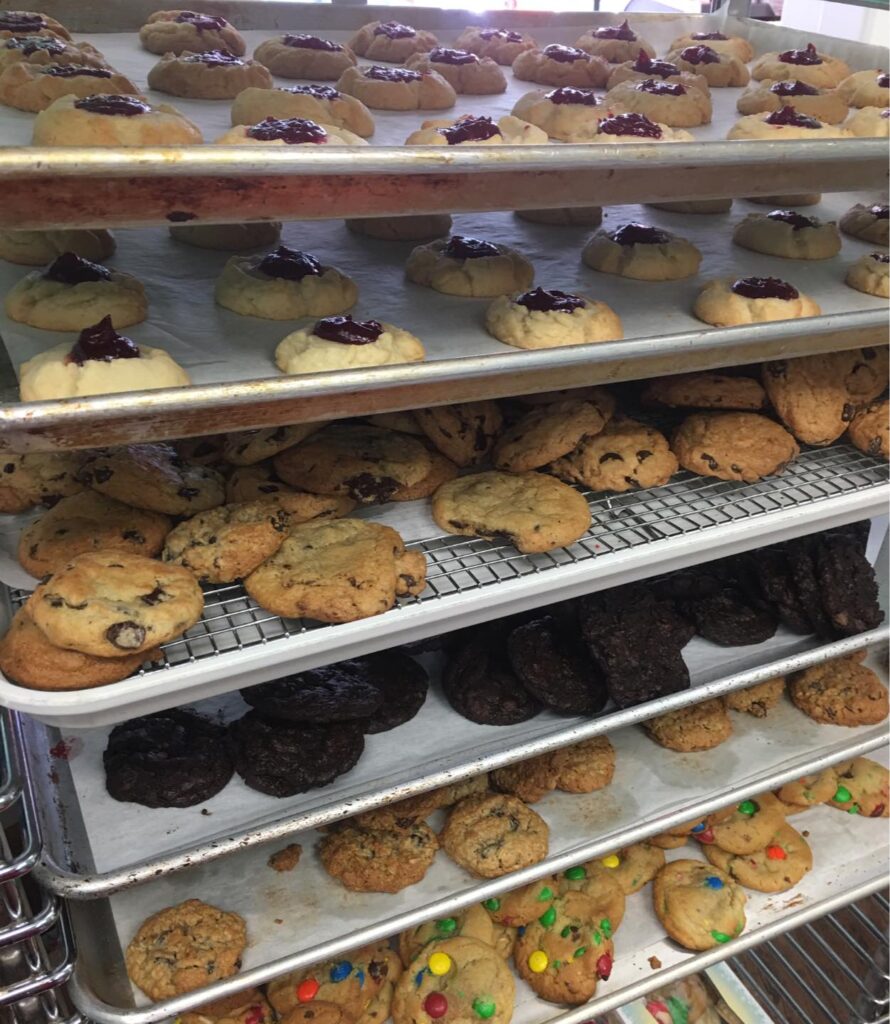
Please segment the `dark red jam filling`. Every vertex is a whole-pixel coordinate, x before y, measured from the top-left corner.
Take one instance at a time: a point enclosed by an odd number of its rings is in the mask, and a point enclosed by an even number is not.
[[[884,108],[882,111],[880,116],[885,119],[890,118],[890,108]]]
[[[209,31],[218,31],[226,27],[227,23],[225,19],[221,17],[208,15],[189,11],[183,11],[173,20],[177,23],[186,23],[194,25],[198,32]]]
[[[498,126],[493,123],[490,117],[471,117],[461,118],[456,124],[450,127],[437,129],[438,133],[444,136],[448,145],[456,145],[464,142],[475,141],[483,141],[501,134]]]
[[[532,311],[546,312],[551,311],[570,313],[577,309],[585,306],[584,300],[577,296],[557,290],[549,290],[540,287],[524,293],[515,298],[515,302]]]
[[[690,38],[697,41],[707,41],[711,40],[716,41],[727,41],[729,37],[719,32],[713,32],[709,33],[701,32],[690,34]]]
[[[822,127],[821,122],[814,118],[797,112],[794,107],[784,105],[781,109],[770,114],[764,119],[766,124],[785,126],[791,126],[812,129],[817,129]]]
[[[92,113],[110,116],[119,116],[130,117],[137,116],[150,112],[151,106],[133,96],[105,94],[96,94],[75,101],[74,107]]]
[[[624,113],[606,118],[599,123],[597,131],[601,134],[620,136],[633,136],[643,138],[661,138],[663,133],[660,127],[644,115],[637,113]]]
[[[320,276],[322,272],[322,266],[316,258],[308,253],[290,248],[282,245],[262,259],[257,266],[258,270],[270,277],[295,281],[299,281],[308,276]]]
[[[822,64],[823,62],[816,49],[815,45],[810,42],[805,49],[801,50],[792,49],[781,53],[778,56],[779,61],[784,63],[801,66],[810,66]]]
[[[465,65],[478,63],[479,59],[477,55],[461,50],[442,47],[437,47],[430,51],[429,56],[430,61],[436,63],[441,63],[453,65]]]
[[[876,80],[876,84],[881,88],[890,88],[890,74],[886,73],[882,73],[877,76]]]
[[[636,90],[656,95],[662,95],[681,96],[686,94],[687,90],[681,83],[670,83],[662,81],[657,81],[653,79],[648,79],[638,83],[635,87]]]
[[[60,283],[73,285],[90,282],[107,281],[111,279],[111,274],[109,270],[102,266],[82,258],[71,252],[65,252],[46,268],[42,277]]]
[[[788,80],[774,83],[769,90],[772,93],[779,96],[819,95],[819,90],[807,83],[796,80]]]
[[[659,77],[663,79],[679,74],[680,70],[677,65],[670,62],[651,58],[645,51],[640,50],[637,58],[630,70]]]
[[[394,82],[410,82],[419,80],[423,77],[419,72],[403,68],[389,68],[376,65],[363,69],[364,76],[369,79],[376,80]]]
[[[327,317],[318,321],[312,329],[312,333],[323,339],[344,344],[361,345],[372,343],[378,340],[384,331],[383,326],[375,320],[357,321],[348,315]]]
[[[226,50],[212,50],[203,53],[191,54],[183,59],[187,62],[204,64],[210,66],[237,65],[244,65],[245,62],[240,58]]]
[[[43,36],[14,36],[7,39],[5,43],[5,49],[20,50],[24,56],[29,56],[40,50],[51,54],[59,54],[64,52],[65,44],[60,40],[53,37]]]
[[[884,263],[890,262],[890,257],[887,253],[875,252],[870,253],[870,258],[877,262]]]
[[[107,79],[112,77],[112,71],[102,68],[94,68],[76,65],[50,65],[41,69],[41,73],[53,77],[66,78],[84,76]]]
[[[666,232],[655,227],[634,222],[630,222],[621,226],[606,236],[621,246],[630,246],[640,244],[665,244],[671,240],[671,236]]]
[[[116,359],[138,358],[140,354],[138,346],[130,339],[120,335],[114,330],[110,316],[106,316],[98,323],[83,330],[66,358],[66,362],[73,362],[82,365],[88,361],[99,361],[110,362]]]
[[[694,65],[711,64],[720,63],[720,57],[718,53],[711,48],[706,46],[705,45],[687,47],[681,51],[680,58],[690,64]]]
[[[596,29],[593,34],[595,38],[609,40],[635,41],[639,37],[630,29],[627,19],[619,27],[609,26]]]
[[[890,207],[887,205],[876,204],[869,207],[869,212],[877,219],[887,219],[890,214]]]
[[[767,214],[767,218],[773,221],[779,221],[791,225],[794,230],[800,230],[804,228],[813,228],[818,227],[818,221],[812,218],[807,217],[791,210],[775,210]]]
[[[569,63],[581,60],[589,61],[589,55],[585,52],[578,49],[557,44],[550,44],[544,48],[543,53],[545,57],[561,63]]]
[[[497,256],[500,254],[496,245],[483,240],[461,235],[453,235],[443,250],[443,255],[449,258],[463,260]]]
[[[732,284],[731,289],[735,294],[754,299],[774,298],[789,301],[799,297],[798,291],[789,283],[773,277],[749,277],[737,280]]]
[[[391,39],[408,38],[416,36],[416,30],[412,27],[396,22],[391,21],[379,24],[374,30],[374,35],[384,35]]]
[[[309,49],[323,51],[337,52],[343,50],[342,45],[333,41],[306,34],[286,34],[282,36],[282,43],[288,47]]]
[[[597,106],[597,99],[594,90],[570,87],[560,87],[548,93],[545,97],[553,103],[559,105],[565,104],[576,105]]]
[[[36,33],[46,27],[46,20],[39,14],[30,12],[6,10],[8,11],[0,11],[0,30],[20,34]]]
[[[479,29],[479,34],[482,39],[489,41],[496,38],[507,42],[520,43],[524,40],[520,33],[514,31],[492,28]]]
[[[312,84],[310,85],[299,85],[284,88],[281,90],[293,93],[310,95],[318,99],[334,100],[341,95],[339,91],[330,86]]]
[[[328,135],[324,128],[312,120],[299,118],[279,119],[268,117],[257,124],[247,128],[246,133],[248,137],[263,141],[281,140],[287,144],[301,144],[305,143],[322,144],[327,143]]]

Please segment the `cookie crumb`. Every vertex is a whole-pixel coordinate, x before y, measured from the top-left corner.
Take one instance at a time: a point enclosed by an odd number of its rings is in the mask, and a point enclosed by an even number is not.
[[[201,815],[206,816],[210,816],[212,812],[205,808],[202,808],[201,812]]]
[[[302,846],[296,843],[292,843],[271,855],[268,861],[268,866],[278,872],[287,872],[292,870],[298,865],[302,852]]]
[[[652,970],[660,970],[662,967],[662,963],[658,957],[653,955],[648,958],[648,962]]]

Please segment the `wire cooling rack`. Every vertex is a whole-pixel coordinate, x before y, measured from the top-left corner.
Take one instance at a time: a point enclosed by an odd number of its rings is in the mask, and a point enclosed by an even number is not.
[[[523,555],[510,544],[446,535],[409,544],[427,558],[427,586],[420,596],[401,598],[389,616],[407,607],[449,600],[479,589],[597,559],[607,555],[689,535],[718,530],[723,526],[791,509],[800,509],[887,483],[888,463],[863,454],[848,444],[804,451],[782,474],[747,485],[682,472],[662,487],[615,495],[586,491],[593,521],[587,533],[576,544],[541,554]],[[203,619],[181,637],[162,646],[158,659],[139,670],[144,674],[325,629],[332,625],[303,619],[284,619],[265,611],[249,598],[240,583],[206,587]],[[8,595],[14,609],[26,600],[30,592],[13,588]],[[398,528],[397,507],[391,525]]]

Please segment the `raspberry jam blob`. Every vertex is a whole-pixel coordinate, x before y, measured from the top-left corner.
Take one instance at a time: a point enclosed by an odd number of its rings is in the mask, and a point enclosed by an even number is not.
[[[420,72],[415,71],[403,68],[391,68],[376,65],[363,69],[363,73],[366,78],[374,80],[393,82],[412,82],[421,80],[422,76]]]
[[[375,320],[357,321],[348,315],[325,317],[316,323],[312,330],[313,334],[323,339],[343,344],[360,345],[369,344],[377,341],[384,332],[383,326]]]
[[[198,32],[209,31],[218,31],[226,27],[227,22],[224,18],[188,11],[181,11],[174,20],[177,23],[186,23],[194,25]]]
[[[645,51],[640,50],[636,60],[631,66],[631,70],[662,78],[662,79],[681,74],[677,65],[667,61],[651,58]]]
[[[661,128],[644,115],[637,113],[625,113],[606,118],[599,123],[597,131],[601,134],[620,136],[632,136],[642,138],[661,138],[663,134]]]
[[[877,262],[884,263],[890,262],[890,254],[879,252],[873,252],[869,254],[871,259]]]
[[[596,29],[593,34],[595,38],[609,40],[636,41],[638,37],[631,29],[626,19],[620,26],[609,26]]]
[[[33,12],[6,10],[0,12],[0,31],[6,31],[17,34],[39,33],[41,29],[46,28],[46,21],[40,14]]]
[[[810,66],[819,65],[824,63],[818,53],[814,44],[809,43],[805,49],[793,49],[782,52],[778,55],[779,62],[800,66]]]
[[[680,55],[681,59],[692,65],[699,65],[720,63],[720,57],[718,53],[711,48],[703,45],[687,47],[681,51]]]
[[[653,79],[646,79],[636,84],[635,90],[655,95],[662,95],[681,96],[686,94],[687,90],[681,83],[670,83]]]
[[[495,39],[507,42],[520,43],[524,40],[520,33],[514,31],[494,28],[484,28],[479,31],[480,37],[484,40],[489,41]]]
[[[478,63],[479,59],[477,55],[461,50],[443,47],[437,47],[429,52],[429,60],[434,63],[442,63],[452,65],[466,65]]]
[[[119,116],[132,117],[148,113],[151,109],[150,105],[135,97],[126,95],[96,94],[75,101],[74,107],[92,113],[108,116]]]
[[[799,127],[814,130],[822,127],[821,123],[815,118],[797,112],[794,107],[784,106],[777,111],[770,114],[764,119],[765,123],[772,125]]]
[[[416,31],[413,27],[392,21],[381,23],[374,28],[374,35],[384,35],[391,39],[410,38],[416,36]]]
[[[43,274],[44,278],[60,283],[73,285],[90,282],[107,281],[111,280],[111,273],[107,268],[82,258],[72,252],[65,252],[60,255],[46,269]]]
[[[456,145],[464,142],[483,141],[501,135],[500,129],[492,121],[490,117],[469,117],[461,118],[454,126],[436,129],[438,133],[444,136],[448,145]]]
[[[112,73],[109,69],[101,68],[95,68],[77,65],[50,65],[41,69],[41,73],[52,77],[63,78],[86,76],[91,77],[107,79],[112,77]]]
[[[749,277],[736,280],[731,287],[732,292],[745,297],[755,299],[763,299],[772,298],[790,301],[799,297],[799,292],[789,283],[777,278],[769,277]]]
[[[245,62],[241,59],[227,50],[219,49],[195,54],[191,54],[183,58],[186,62],[204,64],[210,66],[215,66],[232,65],[243,66]]]
[[[461,235],[453,235],[444,248],[442,254],[447,257],[462,260],[498,256],[499,250],[496,245],[483,240]]]
[[[558,44],[550,44],[543,49],[544,56],[560,63],[571,63],[580,60],[589,60],[589,56],[586,52],[579,49]]]
[[[63,53],[66,47],[62,41],[54,37],[26,35],[22,36],[14,36],[7,39],[4,44],[6,49],[21,51],[23,55],[28,56],[40,51],[55,55]]]
[[[883,72],[876,77],[876,83],[879,88],[890,88],[890,74]]]
[[[869,212],[877,219],[887,219],[890,214],[890,206],[883,204],[876,204],[869,207]]]
[[[539,287],[517,296],[515,302],[532,311],[548,312],[552,311],[570,313],[577,309],[585,306],[585,301],[580,297],[558,290],[549,290]]]
[[[808,96],[819,95],[819,90],[809,84],[795,79],[776,82],[770,86],[769,91],[775,95],[782,96],[799,96],[804,95]]]
[[[607,237],[618,244],[624,246],[628,246],[640,244],[665,244],[671,240],[670,234],[656,227],[634,222],[630,222],[621,226],[615,230],[607,233]]]
[[[546,98],[556,105],[575,105],[596,106],[598,101],[594,91],[589,89],[570,87],[560,87],[546,94]]]
[[[140,354],[138,346],[130,339],[119,334],[114,330],[110,316],[106,316],[98,323],[82,330],[65,361],[82,365],[88,361],[97,361],[110,362],[116,359],[138,358]]]
[[[282,40],[283,44],[289,47],[332,52],[338,52],[343,50],[342,45],[333,41],[306,34],[293,34],[289,33],[282,36]]]
[[[283,88],[282,91],[298,94],[310,95],[318,99],[335,100],[342,94],[335,87],[315,84],[306,84],[287,87]]]
[[[729,37],[719,32],[712,32],[708,33],[704,32],[699,32],[695,33],[692,33],[689,38],[698,41],[727,41]]]
[[[806,228],[814,228],[818,226],[818,221],[812,218],[807,217],[791,210],[774,210],[767,214],[768,219],[789,224],[796,231]]]
[[[281,140],[287,144],[323,144],[327,142],[328,135],[324,128],[312,120],[299,118],[279,119],[268,117],[257,124],[246,129],[246,136],[262,141],[268,141]]]
[[[268,254],[257,264],[257,269],[267,276],[280,279],[299,281],[308,276],[320,276],[322,272],[322,267],[318,260],[310,254],[281,245],[275,251]]]

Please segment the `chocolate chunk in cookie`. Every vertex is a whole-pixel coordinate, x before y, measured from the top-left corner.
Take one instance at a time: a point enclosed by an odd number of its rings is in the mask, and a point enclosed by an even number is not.
[[[103,757],[108,792],[117,801],[137,803],[147,807],[189,807],[204,802],[220,792],[232,777],[234,770],[232,752],[225,728],[193,713],[178,708],[141,717],[118,725],[111,731]]]
[[[503,417],[496,402],[487,400],[448,406],[440,406],[415,410],[415,418],[423,432],[437,449],[458,466],[463,467],[479,464],[487,457],[503,425]]]
[[[454,651],[444,672],[442,683],[444,691],[453,708],[470,721],[490,725],[510,725],[525,721],[535,716],[540,709],[540,705],[524,686],[510,665],[502,642],[495,632],[481,630],[472,634],[461,647]]]
[[[369,667],[365,659],[354,659],[310,670],[241,690],[243,699],[265,717],[294,722],[335,722],[366,718],[376,712],[382,703],[383,695],[370,677]]]
[[[265,719],[255,711],[251,711],[232,725],[231,730],[236,749],[235,766],[238,773],[249,787],[272,796],[285,797],[326,785],[355,766],[364,748],[364,740],[360,724],[353,722],[318,724],[282,722]]]

